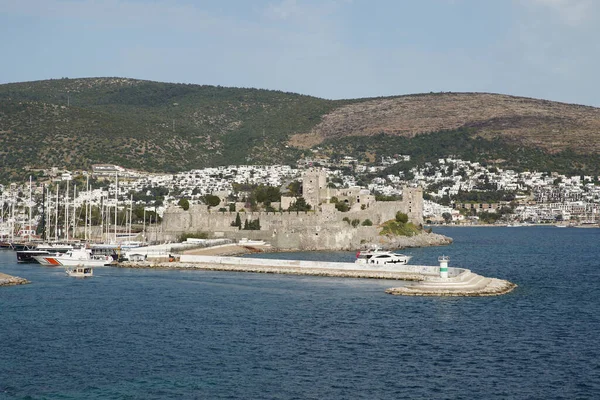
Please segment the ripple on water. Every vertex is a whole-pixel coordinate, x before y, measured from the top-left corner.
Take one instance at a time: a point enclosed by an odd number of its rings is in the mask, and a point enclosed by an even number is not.
[[[98,269],[91,280],[69,280],[60,270],[15,264],[13,253],[0,252],[0,271],[32,280],[32,285],[0,289],[0,337],[6,346],[0,356],[0,398],[104,399],[109,398],[311,399],[474,398],[600,398],[600,351],[596,342],[600,326],[598,230],[575,230],[543,228],[440,229],[456,241],[446,248],[408,249],[415,263],[434,264],[441,253],[451,256],[451,264],[467,267],[480,274],[513,281],[520,286],[508,295],[491,298],[410,298],[385,295],[384,289],[393,286],[387,281],[210,272]],[[326,254],[329,259],[348,259],[353,253]]]

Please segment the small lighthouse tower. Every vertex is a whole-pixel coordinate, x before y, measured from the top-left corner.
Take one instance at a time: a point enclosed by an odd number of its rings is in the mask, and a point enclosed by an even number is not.
[[[440,263],[440,277],[446,279],[444,278],[448,278],[448,267],[449,259],[451,259],[447,256],[441,256],[437,259]]]

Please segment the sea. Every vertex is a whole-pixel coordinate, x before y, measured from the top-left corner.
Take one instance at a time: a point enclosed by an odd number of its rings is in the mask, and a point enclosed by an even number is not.
[[[519,285],[512,293],[498,297],[462,298],[391,296],[383,290],[406,283],[397,281],[202,271],[95,268],[93,278],[79,279],[66,276],[62,269],[17,263],[13,251],[0,251],[0,272],[29,279],[29,285],[0,288],[0,399],[600,399],[600,229],[541,227],[440,227],[433,230],[455,239],[450,246],[402,250],[414,264],[437,265],[438,255],[450,256],[450,266],[466,267],[481,275],[509,280]],[[264,257],[351,261],[355,252],[316,252],[259,255]]]

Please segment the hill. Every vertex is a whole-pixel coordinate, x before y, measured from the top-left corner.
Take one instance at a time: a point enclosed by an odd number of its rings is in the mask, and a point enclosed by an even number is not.
[[[224,164],[292,163],[316,145],[322,152],[335,157],[350,154],[365,159],[400,153],[413,155],[415,160],[426,160],[440,156],[455,155],[514,168],[554,169],[560,172],[598,173],[600,141],[600,109],[504,95],[475,93],[441,93],[380,98],[331,101],[297,94],[266,90],[165,83],[119,78],[84,78],[51,80],[0,85],[0,181],[21,179],[31,173],[27,170],[54,166],[71,169],[87,168],[96,163],[113,163],[142,170],[171,172]]]
[[[473,128],[474,135],[489,140],[497,139],[530,147],[538,147],[550,153],[555,153],[569,149],[584,154],[597,153],[600,149],[600,109],[596,108],[527,98],[485,93],[438,93],[369,100],[340,107],[324,116],[323,120],[306,135],[297,135],[291,138],[291,142],[299,146],[306,142],[315,145],[329,139],[337,139],[349,136],[370,136],[382,133],[389,136],[413,137],[417,135],[468,127]]]

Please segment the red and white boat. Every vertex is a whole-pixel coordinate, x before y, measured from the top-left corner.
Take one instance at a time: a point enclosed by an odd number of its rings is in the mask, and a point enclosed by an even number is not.
[[[113,261],[112,257],[108,255],[94,255],[90,249],[82,248],[79,248],[70,250],[63,254],[62,253],[46,254],[32,257],[42,265],[49,266],[64,266],[68,267],[79,266],[89,266],[89,267],[110,265]]]

